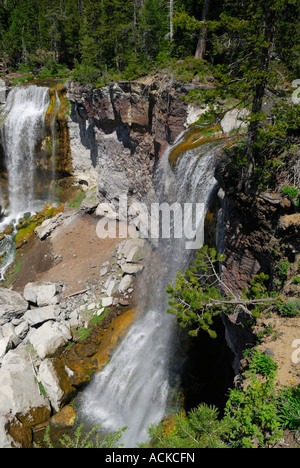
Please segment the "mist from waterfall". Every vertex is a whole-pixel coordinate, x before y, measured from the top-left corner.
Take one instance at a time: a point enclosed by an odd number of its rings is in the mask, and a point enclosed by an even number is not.
[[[165,415],[173,392],[179,382],[174,363],[176,348],[176,329],[174,317],[166,313],[168,306],[168,298],[165,291],[168,283],[173,283],[179,269],[186,269],[195,251],[186,250],[186,239],[159,239],[157,250],[159,258],[159,274],[153,272],[149,284],[143,284],[141,288],[147,296],[147,305],[139,314],[137,318],[103,370],[94,376],[93,380],[78,398],[78,415],[80,420],[90,424],[100,424],[103,430],[112,432],[126,426],[128,427],[121,440],[125,448],[131,448],[148,439],[147,427],[159,423]],[[173,168],[169,163],[169,151],[166,152],[160,163],[157,182],[159,203],[165,202],[178,204],[191,203],[203,203],[205,207],[197,227],[203,243],[205,215],[212,195],[217,186],[214,176],[214,167],[216,148],[216,142],[212,146],[207,144],[200,148],[188,151],[181,156]],[[182,215],[175,212],[174,217]],[[191,219],[183,221],[190,223]]]

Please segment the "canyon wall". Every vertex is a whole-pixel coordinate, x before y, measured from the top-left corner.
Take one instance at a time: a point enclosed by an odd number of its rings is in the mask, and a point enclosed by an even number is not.
[[[196,120],[200,113],[195,107],[182,100],[182,96],[186,95],[193,85],[185,85],[172,79],[157,80],[153,78],[148,78],[143,81],[114,83],[101,88],[95,89],[88,85],[80,85],[70,81],[67,85],[68,91],[67,95],[72,105],[71,114],[69,120],[69,129],[72,152],[73,174],[97,181],[99,201],[105,199],[111,202],[119,193],[126,193],[130,197],[144,201],[151,200],[154,193],[153,176],[157,162],[164,152],[169,144],[173,144],[176,139],[192,119]]]
[[[114,83],[94,90],[92,86],[68,82],[67,87],[67,94],[72,106],[69,124],[73,169],[73,173],[89,183],[93,181],[97,184],[99,201],[115,201],[119,194],[127,193],[129,198],[137,199],[145,203],[152,200],[155,194],[155,181],[153,177],[157,163],[168,146],[173,144],[177,138],[188,126],[199,117],[201,110],[189,104],[182,99],[194,85],[185,85],[172,79],[156,79],[148,78],[143,81]],[[227,257],[222,266],[222,280],[234,291],[238,293],[248,286],[255,275],[263,272],[270,277],[269,285],[272,289],[278,262],[288,260],[291,265],[290,277],[294,276],[293,269],[299,259],[299,231],[300,221],[296,208],[290,199],[279,193],[253,193],[246,196],[236,192],[236,182],[231,178],[228,161],[221,150],[215,176],[219,183],[218,250],[224,252]],[[241,314],[223,317],[226,333],[226,339],[235,357],[233,367],[237,373],[245,348],[255,342],[256,338],[247,324],[248,318]],[[295,287],[290,281],[287,283],[291,297],[296,294]]]
[[[248,288],[255,275],[262,273],[268,275],[269,279],[267,285],[269,292],[274,291],[291,299],[299,297],[299,285],[292,280],[299,274],[300,248],[300,216],[295,201],[282,193],[280,189],[271,192],[261,191],[254,191],[247,195],[236,190],[236,184],[232,177],[229,158],[223,152],[216,166],[215,176],[220,185],[219,198],[219,241],[218,250],[225,254],[226,258],[221,268],[222,280],[233,292],[239,295],[243,293],[243,288]],[[226,339],[235,355],[234,368],[237,373],[245,349],[256,343],[257,339],[249,325],[249,318],[244,312],[223,317],[226,330]],[[286,269],[284,277],[281,272],[280,265],[284,265]],[[277,316],[277,323],[281,322]]]

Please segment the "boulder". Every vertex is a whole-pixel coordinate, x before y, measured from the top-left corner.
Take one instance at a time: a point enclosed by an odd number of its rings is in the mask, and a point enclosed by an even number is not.
[[[225,114],[225,115],[221,122],[221,126],[223,131],[226,135],[230,135],[230,133],[234,131],[238,131],[241,129],[246,129],[248,126],[247,118],[249,115],[249,111],[246,109],[233,109]]]
[[[118,290],[118,283],[116,279],[111,278],[110,277],[105,286],[106,292],[107,295],[110,296],[114,295]]]
[[[22,340],[25,338],[29,330],[29,325],[27,321],[23,321],[15,327],[15,333],[19,339],[20,338]]]
[[[122,279],[119,286],[119,291],[120,293],[124,293],[131,287],[133,280],[133,279],[131,275],[125,275]]]
[[[28,426],[33,426],[42,422],[48,419],[51,413],[51,409],[49,401],[43,394],[38,384],[30,355],[25,347],[18,347],[17,349],[9,351],[5,356],[3,360],[0,372],[0,414],[11,414],[17,417],[17,419]]]
[[[2,414],[4,415],[0,415],[0,448],[6,449],[9,448],[13,448],[14,444],[14,442],[10,434],[9,433],[9,423],[8,418],[12,417],[11,416],[10,414]]]
[[[102,306],[103,308],[112,306],[113,304],[113,298],[111,297],[101,298]]]
[[[18,346],[21,340],[20,339],[16,334],[14,325],[11,323],[7,323],[2,326],[2,331],[3,337],[9,337],[12,342],[13,346]]]
[[[11,323],[7,323],[2,326],[2,332],[3,336],[0,340],[0,360],[4,357],[7,352],[12,349],[19,345],[21,341],[20,337],[17,336],[15,332],[15,328]]]
[[[58,289],[55,283],[28,283],[24,289],[24,297],[27,301],[37,305],[38,307],[42,307],[46,306],[51,305],[54,298],[58,292]]]
[[[66,428],[68,427],[72,427],[76,424],[77,414],[75,410],[72,405],[67,405],[57,414],[53,415],[50,421],[50,425],[56,427],[62,427]]]
[[[117,246],[118,254],[119,258],[124,258],[127,263],[136,263],[146,258],[149,250],[149,245],[146,239],[128,239],[122,242]]]
[[[144,267],[143,265],[138,264],[134,264],[127,263],[123,265],[122,264],[121,268],[124,273],[132,275],[133,274],[141,273],[143,271]]]
[[[41,364],[39,368],[39,378],[55,412],[58,412],[68,399],[69,400],[75,389],[71,385],[66,371],[62,362],[57,359],[49,358],[44,360]]]
[[[60,310],[58,306],[52,305],[51,305],[43,307],[30,310],[29,310],[24,314],[24,318],[29,325],[31,326],[35,326],[43,323],[50,320],[56,320]]]
[[[73,216],[72,215],[71,211],[70,213],[59,213],[55,216],[53,218],[49,218],[44,221],[40,226],[36,227],[35,231],[34,231],[37,236],[38,236],[40,240],[43,240],[47,238],[57,227],[62,225],[65,220],[71,216]]]
[[[103,267],[100,271],[100,277],[101,277],[105,276],[108,272],[108,271],[107,267]]]
[[[32,433],[31,429],[27,426],[23,424],[14,416],[7,414],[0,417],[0,448],[31,448],[32,440]]]
[[[97,217],[104,217],[108,219],[109,220],[122,220],[124,219],[119,213],[115,211],[113,205],[112,205],[108,203],[100,203],[97,207],[96,211],[95,213]]]
[[[14,291],[4,288],[0,288],[0,326],[13,320],[13,319],[21,317],[27,311],[28,307],[28,302],[18,293]]]
[[[13,348],[13,341],[11,337],[9,336],[8,336],[0,339],[0,361],[5,356],[7,352]]]
[[[30,448],[32,441],[32,433],[31,429],[23,424],[14,416],[10,414],[4,414],[0,416],[0,448]]]
[[[41,359],[53,356],[58,349],[66,344],[72,337],[70,330],[66,325],[52,321],[48,321],[39,328],[29,335],[29,341],[32,345]]]

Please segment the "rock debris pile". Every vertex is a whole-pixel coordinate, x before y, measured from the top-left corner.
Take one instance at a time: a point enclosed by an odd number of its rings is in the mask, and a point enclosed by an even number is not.
[[[64,282],[27,283],[22,294],[10,289],[0,288],[0,446],[4,448],[15,447],[29,447],[31,443],[31,428],[46,421],[62,409],[75,390],[70,383],[72,371],[55,357],[56,352],[70,343],[76,341],[76,330],[88,327],[92,318],[101,315],[111,307],[123,307],[131,304],[135,277],[144,270],[144,262],[149,252],[149,245],[145,239],[127,239],[118,244],[113,256],[113,261],[104,263],[99,273],[99,287],[96,295],[94,290],[88,288],[68,297],[64,297]]]

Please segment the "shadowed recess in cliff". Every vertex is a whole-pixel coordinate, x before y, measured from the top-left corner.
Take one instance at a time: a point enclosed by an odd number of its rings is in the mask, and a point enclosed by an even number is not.
[[[94,128],[95,124],[93,122],[89,122],[84,108],[85,107],[72,103],[71,118],[72,122],[78,124],[79,130],[80,141],[84,148],[90,151],[90,157],[91,163],[94,168],[97,166],[98,154],[98,149],[97,144],[95,138],[95,133]]]
[[[147,429],[150,425],[158,423],[166,414],[180,382],[180,361],[177,351],[177,329],[173,316],[167,314],[168,300],[165,290],[168,283],[173,283],[179,269],[186,269],[195,251],[186,248],[186,237],[176,238],[174,234],[169,238],[159,238],[157,249],[160,274],[150,272],[151,282],[142,285],[141,292],[144,296],[142,301],[148,304],[144,309],[139,311],[138,317],[116,350],[107,366],[93,378],[92,383],[78,396],[78,419],[88,424],[99,423],[104,431],[115,431],[124,426],[128,427],[122,439],[126,448],[134,447],[139,443],[147,440],[148,436]],[[204,207],[200,217],[190,212],[192,220],[184,216],[182,220],[185,227],[193,221],[200,246],[204,240],[204,232],[205,214],[217,187],[217,183],[214,177],[215,153],[218,148],[217,144],[202,146],[201,151],[193,149],[185,152],[172,169],[169,163],[169,150],[160,162],[158,173],[158,183],[159,191],[156,197],[159,203],[167,202],[175,205],[174,220],[183,215],[181,209],[184,203],[200,204]]]

